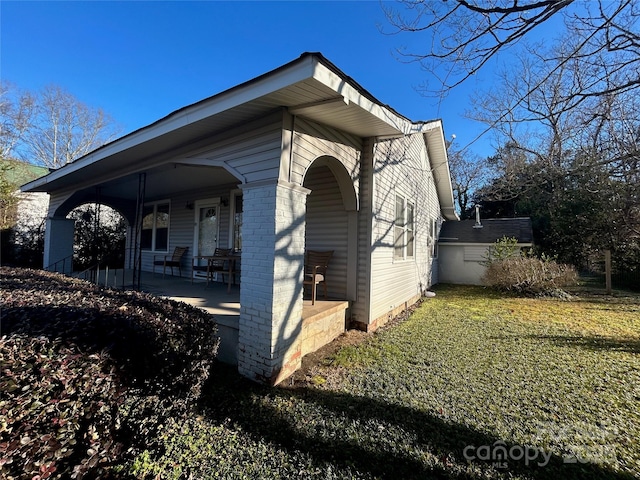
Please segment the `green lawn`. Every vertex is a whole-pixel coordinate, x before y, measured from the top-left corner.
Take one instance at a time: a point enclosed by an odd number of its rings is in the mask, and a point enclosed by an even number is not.
[[[231,368],[217,367],[205,389],[199,417],[174,418],[165,424],[161,439],[150,440],[149,450],[124,467],[139,477],[186,478],[555,478],[634,478],[640,476],[640,297],[583,295],[571,301],[544,299],[504,298],[480,288],[441,286],[435,298],[426,301],[408,319],[369,337],[357,345],[346,346],[307,371],[306,381],[279,388],[261,387],[238,377]],[[507,460],[490,457],[507,451]]]

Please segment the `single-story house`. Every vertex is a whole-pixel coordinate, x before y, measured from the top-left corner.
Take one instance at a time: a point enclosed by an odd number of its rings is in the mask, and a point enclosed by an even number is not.
[[[483,263],[487,260],[488,250],[497,241],[504,237],[515,238],[520,249],[533,247],[533,235],[531,219],[527,217],[521,218],[511,218],[464,220],[457,222],[446,222],[441,230],[438,242],[439,283],[478,285],[482,284],[481,279],[486,269]]]
[[[301,347],[305,250],[334,251],[326,278],[329,298],[345,300],[346,309],[337,316],[338,333],[345,330],[345,319],[370,332],[419,299],[433,282],[438,270],[432,259],[438,232],[444,220],[456,220],[442,120],[413,122],[381,102],[319,53],[305,53],[295,60],[261,76],[182,109],[106,145],[23,187],[23,191],[50,193],[44,265],[52,265],[73,253],[73,222],[65,217],[76,205],[98,201],[118,210],[129,222],[128,245],[131,266],[152,271],[154,255],[170,253],[178,246],[189,247],[182,259],[182,271],[190,271],[193,255],[210,254],[215,247],[236,249],[240,257],[240,313],[238,329],[238,370],[253,380],[277,384],[297,369],[306,350]]]

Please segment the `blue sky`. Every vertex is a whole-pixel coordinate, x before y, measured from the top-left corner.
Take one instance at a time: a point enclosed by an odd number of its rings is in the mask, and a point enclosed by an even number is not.
[[[416,49],[427,39],[416,34],[400,36],[380,33],[391,30],[379,1],[267,2],[26,2],[1,1],[0,5],[1,37],[0,76],[21,88],[35,91],[48,84],[59,84],[88,105],[104,108],[121,126],[124,134],[151,123],[173,111],[264,73],[296,58],[304,51],[319,51],[381,101],[413,120],[443,119],[447,138],[455,133],[458,146],[464,146],[483,130],[483,125],[464,119],[463,114],[476,87],[492,81],[488,70],[443,100],[441,104],[418,93],[415,89],[430,75],[415,64],[400,62],[393,53],[396,48],[406,46]],[[493,153],[488,137],[474,144],[472,150],[483,156]]]

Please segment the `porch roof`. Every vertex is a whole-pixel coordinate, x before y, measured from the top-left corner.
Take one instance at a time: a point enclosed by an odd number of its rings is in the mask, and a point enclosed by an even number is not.
[[[378,100],[319,53],[305,53],[295,60],[268,73],[201,101],[178,110],[155,122],[109,143],[45,176],[24,185],[22,191],[52,192],[70,188],[77,188],[89,179],[100,178],[104,181],[170,163],[180,158],[190,146],[212,135],[282,108],[288,108],[290,112],[362,137],[397,136],[433,128],[434,122],[412,122]]]

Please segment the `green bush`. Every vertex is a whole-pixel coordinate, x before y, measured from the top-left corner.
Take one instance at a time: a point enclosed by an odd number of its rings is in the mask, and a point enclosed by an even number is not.
[[[90,478],[110,476],[113,463],[121,461],[123,445],[133,446],[129,453],[135,456],[136,444],[145,449],[144,442],[156,432],[167,418],[185,411],[199,396],[217,352],[218,340],[215,336],[215,326],[207,313],[186,304],[162,299],[150,295],[101,288],[89,283],[48,272],[0,268],[2,327],[0,347],[0,477],[5,478],[80,478],[87,474]]]
[[[518,257],[522,255],[521,249],[518,245],[518,240],[513,237],[508,237],[504,236],[488,248],[485,257],[484,265],[488,265],[493,262],[505,260],[509,258]]]
[[[548,258],[538,258],[526,256],[513,256],[488,263],[482,280],[485,285],[504,291],[510,291],[521,294],[536,295],[557,295],[564,296],[563,287],[577,284],[578,274],[573,266],[558,263]]]

